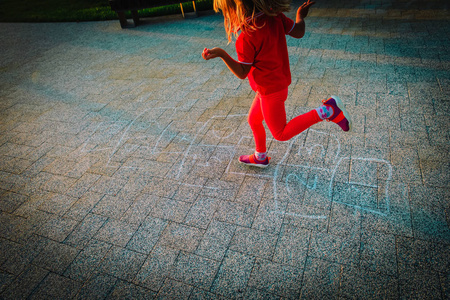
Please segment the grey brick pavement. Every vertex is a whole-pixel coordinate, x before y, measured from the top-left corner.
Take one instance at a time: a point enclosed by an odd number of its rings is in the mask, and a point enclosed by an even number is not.
[[[152,19],[138,28],[121,30],[118,21],[85,23],[25,24],[0,24],[0,298],[5,299],[99,299],[151,299],[156,298],[197,299],[348,299],[450,299],[449,103],[450,89],[450,15],[446,1],[351,1],[319,1],[307,21],[307,34],[302,40],[288,39],[293,80],[286,108],[290,117],[310,110],[331,94],[340,94],[354,117],[354,132],[344,134],[332,123],[319,123],[289,142],[278,142],[269,137],[271,167],[260,171],[238,165],[237,156],[253,151],[253,143],[246,115],[253,96],[247,82],[235,79],[220,60],[204,62],[199,55],[204,47],[222,46],[234,54],[234,45],[226,45],[221,15],[206,14],[186,21],[177,16]]]

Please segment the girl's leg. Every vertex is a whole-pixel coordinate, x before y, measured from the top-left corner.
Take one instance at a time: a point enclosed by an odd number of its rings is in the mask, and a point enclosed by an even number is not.
[[[311,110],[310,112],[297,116],[287,123],[286,122],[285,102],[287,98],[287,89],[267,96],[262,96],[261,102],[262,112],[265,121],[273,136],[277,140],[284,141],[288,140],[302,132],[311,126],[323,120],[321,120],[316,110]]]
[[[255,142],[256,148],[256,152],[266,152],[266,134],[263,122],[264,119],[261,106],[261,97],[259,93],[256,93],[256,95],[249,111],[248,118],[248,122],[252,130]]]
[[[261,97],[258,92],[255,97],[249,112],[248,117],[248,122],[252,130],[256,146],[256,150],[254,154],[248,155],[243,155],[239,157],[239,161],[244,164],[262,168],[268,167],[270,158],[266,156],[266,133],[263,124],[264,119],[261,106]]]

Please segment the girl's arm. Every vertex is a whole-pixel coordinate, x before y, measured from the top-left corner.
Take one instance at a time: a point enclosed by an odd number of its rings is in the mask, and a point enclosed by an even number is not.
[[[237,76],[240,79],[245,79],[250,71],[252,65],[248,65],[240,63],[232,58],[226,51],[220,48],[215,48],[209,49],[205,48],[202,54],[202,56],[205,60],[214,59],[212,58],[220,57],[224,62],[233,74]]]
[[[309,11],[309,8],[316,2],[309,0],[308,1],[308,2],[303,3],[299,8],[297,11],[296,19],[296,23],[289,35],[295,38],[301,38],[304,36],[305,32],[305,24],[304,20],[307,16]]]

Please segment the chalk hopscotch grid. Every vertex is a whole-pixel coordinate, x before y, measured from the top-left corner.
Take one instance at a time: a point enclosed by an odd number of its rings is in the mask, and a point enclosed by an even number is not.
[[[392,166],[387,160],[363,157],[339,157],[341,150],[341,144],[336,135],[311,128],[290,140],[283,156],[275,166],[273,175],[232,171],[232,167],[236,153],[236,147],[252,136],[241,136],[236,145],[219,145],[201,144],[199,137],[204,134],[213,122],[228,120],[235,118],[241,119],[246,117],[246,114],[224,115],[213,116],[205,122],[196,122],[200,127],[191,139],[184,135],[183,140],[188,141],[186,151],[164,152],[157,149],[166,134],[175,122],[171,121],[163,127],[156,121],[149,121],[147,128],[156,125],[158,130],[162,130],[151,149],[152,154],[176,154],[183,155],[174,179],[182,185],[193,187],[201,187],[218,191],[219,187],[200,186],[184,183],[180,179],[183,169],[190,158],[197,160],[197,155],[190,153],[194,147],[206,148],[210,147],[219,148],[228,152],[230,158],[224,172],[235,175],[271,179],[273,183],[274,207],[271,213],[311,219],[327,219],[325,215],[300,214],[286,212],[280,208],[278,191],[283,167],[301,168],[312,171],[321,171],[329,174],[328,197],[332,202],[346,205],[355,209],[383,216],[388,216],[390,212],[389,203],[389,183],[392,179]],[[356,204],[347,203],[333,198],[333,186],[338,168],[345,161],[356,161],[383,164],[389,168],[384,189],[385,210],[375,209]],[[313,166],[306,164],[293,164],[287,162],[294,145],[305,134],[312,134],[329,136],[335,142],[337,149],[332,159],[330,168]],[[157,108],[149,108],[143,111],[127,124],[123,121],[108,122],[120,132],[120,128],[125,128],[114,146],[88,150],[86,148],[91,139],[106,122],[100,122],[92,131],[91,137],[86,140],[82,148],[82,152],[106,151],[111,150],[106,166],[111,163],[113,157],[124,144],[133,125],[148,112],[155,110],[172,110],[183,109],[183,107],[161,107]],[[309,184],[294,173],[285,174],[284,183],[288,192],[293,192],[289,182],[295,181],[313,191],[317,188],[317,175],[314,175],[314,182]],[[297,155],[311,155],[314,149],[319,148],[321,158],[326,157],[326,150],[323,144],[299,145]],[[220,130],[226,134],[221,137],[213,128],[211,132],[215,139],[223,140],[232,137],[236,132],[232,127],[224,125]],[[378,184],[369,184],[349,180],[343,184],[357,187],[359,186],[378,189]],[[203,163],[199,161],[196,165],[206,168],[210,166],[209,161]],[[222,159],[212,155],[209,160],[216,160],[222,164]],[[148,137],[144,134],[138,137],[144,139]],[[129,168],[140,168],[137,166],[129,166]],[[131,146],[131,151],[136,149]]]

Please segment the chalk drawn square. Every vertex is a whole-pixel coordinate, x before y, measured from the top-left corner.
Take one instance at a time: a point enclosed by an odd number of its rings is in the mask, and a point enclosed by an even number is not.
[[[349,192],[350,194],[351,189],[350,185],[347,183],[336,182],[333,187],[332,196],[332,201],[338,203],[344,203],[351,206],[355,206],[357,202],[357,199],[350,197]]]
[[[378,163],[374,161],[369,161],[356,159],[352,159],[350,165],[350,182],[354,182],[358,184],[371,186],[375,186],[377,182],[377,177]]]
[[[341,163],[345,163],[351,158],[345,157],[340,159],[337,165],[330,181],[330,194],[333,198],[333,201],[351,206],[352,206],[356,209],[364,210],[370,212],[385,215],[389,214],[389,184],[392,177],[392,167],[388,161],[371,158],[352,158],[352,165],[354,164],[361,168],[358,170],[365,170],[366,168],[374,171],[375,178],[366,179],[362,176],[357,180],[351,180],[347,182],[340,183],[334,180],[334,177],[338,168]],[[377,180],[377,171],[382,163],[388,169],[387,180]]]
[[[364,186],[345,183],[339,183],[337,182],[334,187],[333,194],[333,202],[340,203],[357,208],[368,209],[377,209],[377,195],[378,193],[376,188],[368,187]]]
[[[340,160],[339,162],[334,168],[332,175],[332,180],[336,182],[347,182],[349,181],[350,173],[350,159],[346,159],[344,160]]]

